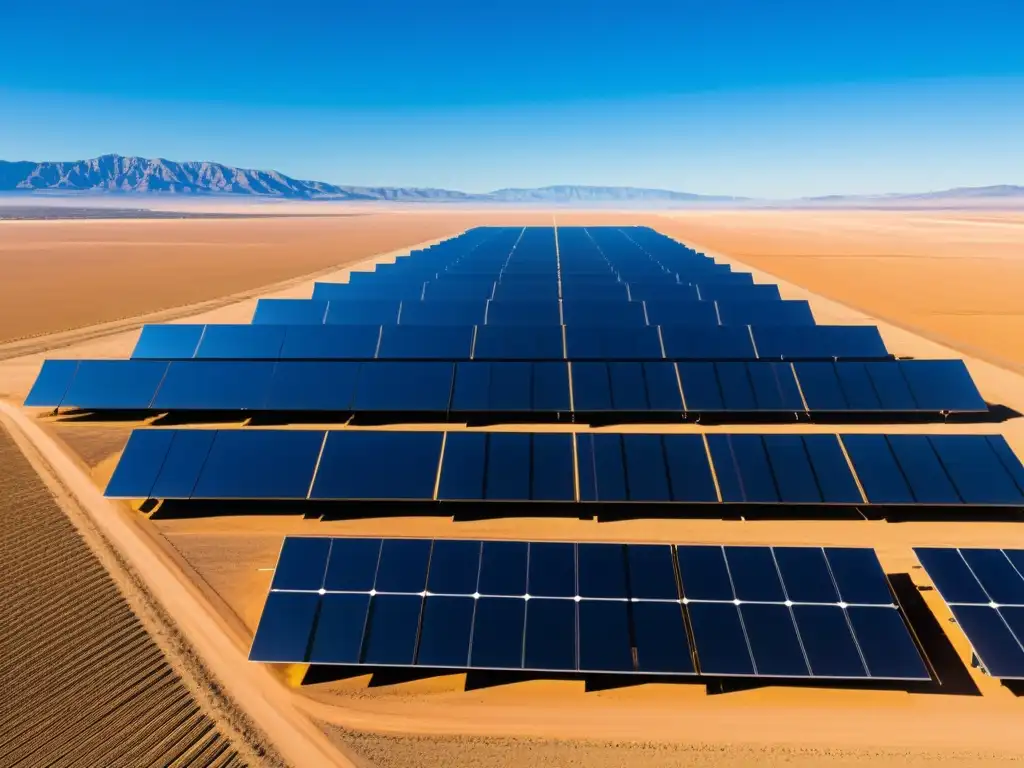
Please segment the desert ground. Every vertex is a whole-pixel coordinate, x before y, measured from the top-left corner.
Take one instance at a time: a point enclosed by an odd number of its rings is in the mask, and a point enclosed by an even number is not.
[[[124,235],[138,245],[135,249],[97,249],[87,285],[102,286],[102,297],[89,295],[77,316],[50,327],[39,321],[21,336],[41,334],[30,347],[0,344],[0,408],[14,437],[35,447],[42,476],[58,480],[138,579],[141,604],[159,606],[263,738],[289,762],[315,748],[324,762],[354,765],[737,766],[759,761],[771,765],[988,765],[1024,759],[1018,728],[1024,705],[1013,690],[971,668],[968,645],[912,556],[911,547],[921,545],[1024,547],[1024,532],[1019,521],[724,520],[594,520],[505,517],[476,521],[391,517],[325,521],[287,515],[149,516],[99,495],[131,427],[42,418],[19,407],[44,357],[127,357],[136,338],[139,316],[155,306],[139,302],[127,284],[108,288],[123,261],[146,276],[137,251],[169,239],[185,254],[189,243],[228,243],[231,233],[255,242],[264,226],[276,236],[258,263],[320,241],[322,258],[249,279],[210,261],[221,252],[237,272],[246,259],[232,248],[206,249],[183,270],[166,267],[158,287],[172,319],[205,322],[248,322],[258,295],[309,296],[311,271],[335,280],[373,256],[451,234],[478,223],[551,223],[551,212],[508,214],[461,212],[408,220],[378,213],[338,220],[152,221],[112,222],[0,223],[0,230],[36,228],[42,259],[74,261],[82,234],[68,229],[105,229],[104,243]],[[704,684],[494,677],[374,675],[340,679],[322,670],[260,667],[244,661],[283,534],[372,534],[595,540],[875,546],[941,681],[909,690],[803,686],[709,690]],[[779,285],[786,298],[808,298],[820,323],[878,323],[891,351],[915,357],[964,357],[987,401],[1024,413],[1024,348],[1020,341],[1024,271],[1024,214],[969,212],[766,212],[594,213],[558,211],[558,225],[644,223]],[[980,424],[874,426],[867,430],[1000,432],[1024,456],[1024,418]],[[360,251],[340,242],[359,217],[366,245]],[[193,293],[208,273],[220,292]],[[387,236],[370,238],[371,219]],[[339,260],[327,258],[332,237]],[[805,424],[801,430],[836,431]]]

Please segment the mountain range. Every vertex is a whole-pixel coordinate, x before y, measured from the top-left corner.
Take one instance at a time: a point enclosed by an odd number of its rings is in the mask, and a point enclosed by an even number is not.
[[[704,195],[666,190],[629,187],[564,185],[535,188],[506,188],[487,193],[471,193],[435,188],[349,186],[293,178],[278,172],[238,168],[212,162],[183,162],[108,154],[88,160],[65,162],[0,161],[0,192],[35,192],[215,195],[237,195],[298,200],[507,203],[654,203],[659,204],[717,202],[741,203],[753,201],[748,198]],[[872,196],[851,196],[835,195],[805,199],[812,203],[1024,197],[1024,186],[1000,185],[988,187],[962,188],[937,192]]]

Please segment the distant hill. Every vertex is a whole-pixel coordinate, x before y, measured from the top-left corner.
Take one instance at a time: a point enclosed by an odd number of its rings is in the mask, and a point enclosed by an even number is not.
[[[828,203],[861,202],[871,202],[882,203],[908,201],[940,201],[947,200],[1024,198],[1024,186],[1006,185],[995,185],[979,187],[962,187],[922,193],[897,193],[877,195],[832,195],[802,198],[804,201]]]
[[[306,200],[329,200],[471,202],[548,202],[713,201],[734,199],[660,190],[619,187],[557,186],[536,189],[505,189],[490,193],[476,194],[450,190],[426,188],[344,186],[317,181],[298,180],[278,172],[243,169],[210,162],[178,162],[110,154],[87,160],[67,162],[0,162],[0,192],[23,191],[190,194],[195,195],[241,195]]]

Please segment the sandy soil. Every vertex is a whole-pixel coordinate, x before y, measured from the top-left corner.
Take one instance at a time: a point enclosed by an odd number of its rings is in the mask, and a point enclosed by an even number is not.
[[[735,543],[868,545],[877,548],[942,682],[913,691],[802,687],[709,691],[703,685],[654,683],[606,687],[594,681],[468,679],[464,674],[425,678],[380,675],[337,680],[315,669],[305,685],[261,714],[272,722],[279,703],[286,712],[302,711],[322,721],[336,744],[349,747],[377,765],[738,765],[753,762],[794,765],[987,764],[1024,753],[1018,730],[1023,705],[1009,689],[971,669],[967,645],[912,556],[911,547],[924,544],[1024,546],[1024,532],[1016,522],[967,522],[632,520],[610,523],[573,519],[505,518],[467,522],[436,518],[378,518],[326,521],[251,515],[152,520],[100,499],[94,486],[79,488],[96,512],[136,533],[124,545],[141,563],[164,541],[172,553],[144,567],[167,569],[150,575],[174,605],[190,579],[206,602],[188,608],[208,614],[224,636],[213,638],[186,613],[181,624],[201,652],[238,687],[274,685],[272,674],[294,687],[308,671],[302,668],[249,669],[244,660],[283,534],[353,533]],[[992,274],[981,280],[972,264],[936,243],[935,230],[956,232],[961,254],[985,251],[992,230],[1011,240],[983,258],[1011,264],[1012,243],[1024,244],[1024,228],[1006,214],[926,214],[938,224],[919,224],[922,214],[800,213],[746,214],[746,221],[707,214],[666,217],[619,214],[558,214],[559,223],[649,223],[692,244],[719,251],[778,276],[785,296],[810,299],[819,322],[873,323],[861,308],[893,321],[879,324],[885,340],[897,354],[924,357],[964,356],[986,399],[1024,412],[1024,378],[980,337],[948,338],[941,324],[920,327],[928,338],[908,330],[942,315],[945,284],[923,279],[906,284],[914,301],[893,293],[875,310],[868,276],[896,268],[866,245],[880,226],[888,233],[870,247],[888,246],[919,261],[940,253],[961,287],[961,302],[977,292],[1001,295],[989,282],[1017,280]],[[741,253],[728,238],[753,244],[761,229],[784,228],[793,239],[803,225],[805,254],[846,236],[866,250],[830,283],[814,258]],[[125,433],[104,435],[96,425],[72,425],[59,427],[59,438],[85,456],[98,483]],[[60,350],[61,357],[126,356],[135,334],[124,332]],[[999,424],[899,427],[900,431],[999,431],[1024,456],[1024,420],[1016,418]],[[24,391],[38,369],[40,354],[0,363],[0,393]],[[252,312],[252,299],[203,312],[201,321],[245,322]],[[43,444],[56,425],[18,421]],[[89,482],[81,468],[64,468],[81,483]],[[295,285],[285,295],[308,295],[309,286]],[[264,696],[284,695],[279,686],[259,689]],[[910,280],[915,270],[883,272]],[[829,296],[824,299],[798,286],[812,286]],[[983,309],[1000,306],[995,300],[973,304]]]

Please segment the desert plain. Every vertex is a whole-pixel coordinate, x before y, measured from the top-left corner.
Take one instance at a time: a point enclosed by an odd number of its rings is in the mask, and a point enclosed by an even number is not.
[[[41,415],[20,407],[44,357],[128,357],[142,321],[249,322],[257,296],[309,296],[313,277],[330,280],[477,225],[647,225],[780,287],[785,298],[808,298],[819,323],[878,324],[891,351],[906,357],[962,357],[998,417],[981,423],[858,426],[865,431],[999,432],[1024,456],[1024,213],[992,211],[618,211],[421,209],[393,212],[353,207],[336,216],[268,219],[0,222],[0,419],[9,433],[8,490],[0,499],[2,548],[29,565],[2,571],[8,592],[59,557],[65,566],[39,578],[37,590],[70,578],[90,587],[75,602],[86,607],[119,594],[132,617],[107,621],[92,658],[74,657],[67,643],[43,641],[62,621],[51,614],[23,623],[9,606],[0,611],[0,656],[27,690],[47,690],[23,670],[59,668],[84,690],[113,692],[102,709],[122,716],[133,707],[152,708],[152,729],[174,732],[177,720],[155,715],[161,703],[134,700],[130,687],[113,686],[126,651],[147,655],[155,676],[165,674],[196,738],[181,748],[205,749],[224,762],[381,766],[737,766],[758,763],[793,766],[988,765],[1024,760],[1022,693],[972,668],[969,647],[910,551],[920,545],[1024,547],[1021,520],[834,520],[632,519],[615,522],[508,515],[473,521],[436,517],[318,520],[296,515],[166,516],[107,501],[100,494],[132,426]],[[245,660],[284,534],[448,535],[453,537],[872,546],[876,549],[938,678],[932,685],[888,689],[814,685],[713,689],[703,683],[469,675],[421,676],[395,673],[342,677],[328,670],[254,665]],[[3,718],[0,754],[31,737],[40,750],[62,713],[59,695],[32,698],[33,720]],[[122,726],[116,716],[92,721],[91,755]],[[758,425],[728,431],[793,431],[794,427]],[[658,425],[659,430],[694,431],[716,427]],[[835,431],[835,426],[799,425],[803,431]],[[63,554],[84,546],[102,569],[86,556]],[[16,514],[48,505],[46,514]]]

